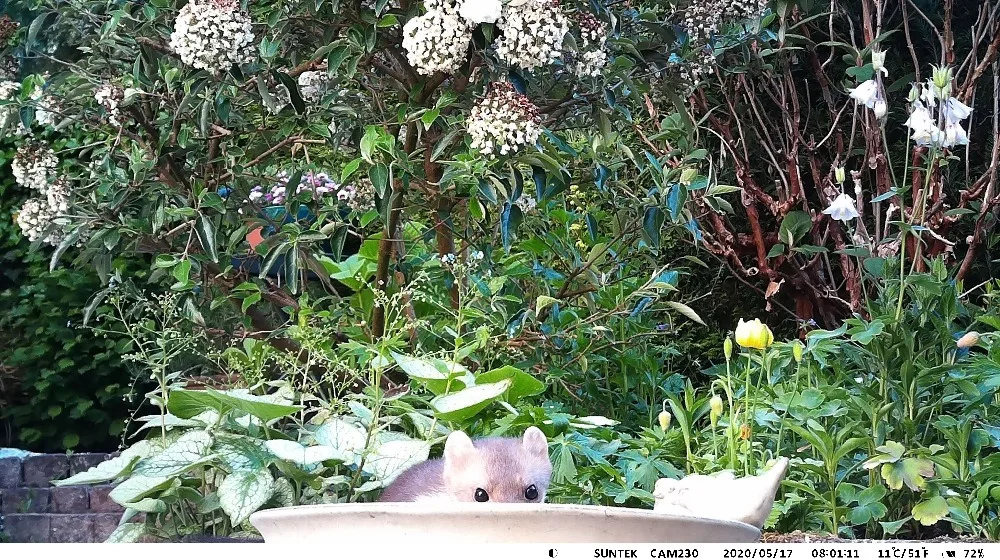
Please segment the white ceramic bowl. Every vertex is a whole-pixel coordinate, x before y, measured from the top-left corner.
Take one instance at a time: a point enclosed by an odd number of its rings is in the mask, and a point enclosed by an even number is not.
[[[281,508],[258,511],[249,520],[260,532],[266,543],[289,544],[344,542],[407,542],[415,545],[447,542],[456,544],[487,543],[510,544],[552,543],[756,543],[761,531],[750,525],[736,522],[670,515],[632,508],[551,504],[481,504],[371,503],[367,504],[334,504]]]

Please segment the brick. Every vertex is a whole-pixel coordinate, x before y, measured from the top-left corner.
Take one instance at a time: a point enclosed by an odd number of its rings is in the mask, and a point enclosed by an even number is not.
[[[94,532],[94,516],[86,514],[84,515],[54,515],[50,516],[50,521],[49,542],[54,543],[89,543],[95,541]]]
[[[10,488],[1,490],[2,495],[2,506],[0,506],[0,513],[7,514],[42,514],[48,512],[50,492],[48,488]]]
[[[0,488],[12,488],[20,486],[22,481],[22,467],[20,459],[13,457],[0,458]]]
[[[23,461],[23,470],[24,484],[28,486],[45,487],[49,486],[51,481],[64,478],[68,475],[69,469],[69,462],[67,456],[56,454],[40,455],[26,457]]]
[[[112,485],[94,486],[89,488],[89,501],[90,511],[94,513],[120,513],[124,512],[124,508],[112,500],[109,496],[110,491],[115,487]]]
[[[85,471],[99,464],[108,458],[108,454],[98,453],[81,453],[69,456],[70,475],[74,475]]]
[[[89,512],[89,497],[88,488],[81,486],[68,486],[52,488],[50,492],[50,512],[62,514],[84,514]]]
[[[101,514],[93,514],[93,532],[95,542],[104,542],[107,538],[117,527],[122,515],[115,513],[103,513]]]
[[[50,526],[50,520],[51,516],[46,514],[19,514],[17,515],[4,515],[5,530],[11,541],[15,543],[44,543],[49,542]]]

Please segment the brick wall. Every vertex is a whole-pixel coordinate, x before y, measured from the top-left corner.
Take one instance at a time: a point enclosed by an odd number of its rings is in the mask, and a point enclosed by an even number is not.
[[[58,543],[103,542],[118,524],[124,509],[108,497],[112,485],[53,487],[49,483],[86,470],[107,459],[109,455],[88,453],[68,456],[64,454],[44,454],[18,458],[0,458],[0,539],[6,538],[13,542],[49,542]]]

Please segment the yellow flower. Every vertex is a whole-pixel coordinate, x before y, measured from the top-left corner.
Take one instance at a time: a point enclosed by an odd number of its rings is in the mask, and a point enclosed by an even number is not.
[[[740,428],[739,438],[742,440],[749,440],[752,435],[750,426],[744,423]]]
[[[710,401],[710,418],[713,428],[717,425],[719,417],[721,416],[723,409],[723,402],[720,396],[716,395],[713,395]]]
[[[773,335],[769,328],[757,318],[750,322],[746,322],[741,318],[738,323],[735,333],[736,342],[743,348],[748,348],[765,349],[773,343]]]
[[[658,417],[658,421],[661,428],[664,432],[667,431],[670,425],[672,418],[671,414],[665,410],[664,410],[659,413]]]
[[[961,337],[956,343],[958,348],[969,348],[975,346],[979,342],[980,336],[978,332],[974,331],[970,331]]]

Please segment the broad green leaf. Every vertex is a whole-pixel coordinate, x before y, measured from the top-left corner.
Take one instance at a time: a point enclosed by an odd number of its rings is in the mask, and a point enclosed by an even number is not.
[[[296,442],[287,440],[269,440],[265,444],[268,450],[278,458],[301,465],[308,465],[333,460],[348,463],[352,460],[351,455],[329,446],[322,445],[306,447]]]
[[[812,226],[812,220],[807,212],[796,210],[788,213],[782,221],[779,230],[780,240],[790,246],[794,246],[805,234],[809,232]]]
[[[391,355],[402,370],[410,377],[417,380],[422,381],[446,380],[450,377],[446,371],[442,371],[432,363],[424,359],[407,356],[392,352]]]
[[[274,479],[267,470],[259,470],[255,471],[239,471],[228,475],[218,489],[218,495],[222,509],[229,516],[233,526],[239,525],[266,503],[273,493],[274,489]]]
[[[539,295],[536,299],[536,303],[535,312],[537,316],[540,312],[558,302],[559,300],[553,297],[545,295]]]
[[[545,389],[545,384],[529,374],[517,368],[510,366],[505,366],[482,373],[476,376],[476,385],[496,383],[507,379],[511,380],[511,386],[505,394],[505,399],[511,402],[515,402],[525,397],[541,394]]]
[[[378,446],[365,460],[365,469],[371,472],[386,485],[392,482],[397,476],[410,467],[427,460],[429,455],[430,446],[428,442],[406,438],[386,442]]]
[[[914,458],[908,458],[898,462],[882,464],[881,474],[892,490],[900,490],[904,484],[913,491],[921,491],[925,485],[925,479],[935,475],[934,463],[926,459]]]
[[[106,543],[137,543],[141,538],[147,534],[145,523],[126,523],[118,526],[105,540]]]
[[[314,434],[313,437],[318,444],[332,448],[342,455],[355,455],[361,453],[365,448],[367,437],[366,432],[360,428],[339,418],[330,418],[324,422]]]
[[[905,524],[913,518],[909,516],[902,519],[894,521],[888,522],[879,522],[884,532],[888,535],[894,535]]]
[[[117,457],[102,462],[94,467],[63,480],[51,482],[55,486],[96,484],[113,480],[130,472],[135,463],[144,457],[160,451],[164,448],[159,440],[140,440],[124,451]]]
[[[870,458],[862,465],[867,469],[872,469],[884,463],[894,463],[898,461],[905,452],[905,447],[901,444],[897,442],[889,440],[883,445],[876,448],[880,454]]]
[[[175,442],[158,454],[142,459],[135,467],[135,474],[150,477],[172,476],[183,472],[203,459],[213,442],[212,436],[205,431],[199,430],[186,432]]]
[[[913,518],[925,526],[933,525],[945,518],[949,512],[948,504],[944,498],[940,496],[934,496],[915,505],[912,510],[912,514]]]
[[[137,502],[155,492],[166,488],[171,485],[174,480],[172,477],[160,476],[150,477],[138,475],[133,475],[112,490],[109,495],[117,504],[124,505],[130,503]]]
[[[264,469],[271,459],[271,455],[260,440],[243,436],[227,435],[220,435],[213,449],[229,471],[254,471]]]
[[[148,498],[144,498],[138,502],[123,504],[125,507],[143,513],[162,513],[167,511],[167,506],[165,502],[158,499]]]
[[[496,400],[508,390],[513,383],[510,378],[499,382],[472,386],[457,392],[439,396],[431,400],[431,405],[439,418],[448,421],[461,421],[472,417]]]
[[[275,480],[273,491],[270,499],[279,507],[289,507],[295,505],[295,492],[290,480],[286,478],[280,477]]]
[[[288,404],[283,400],[270,395],[266,396],[259,396],[237,391],[222,392],[211,389],[207,389],[203,391],[180,390],[172,391],[168,405],[168,410],[177,417],[189,419],[207,410],[215,410],[221,414],[236,410],[252,415],[266,422],[287,416],[301,410],[300,406]]]

